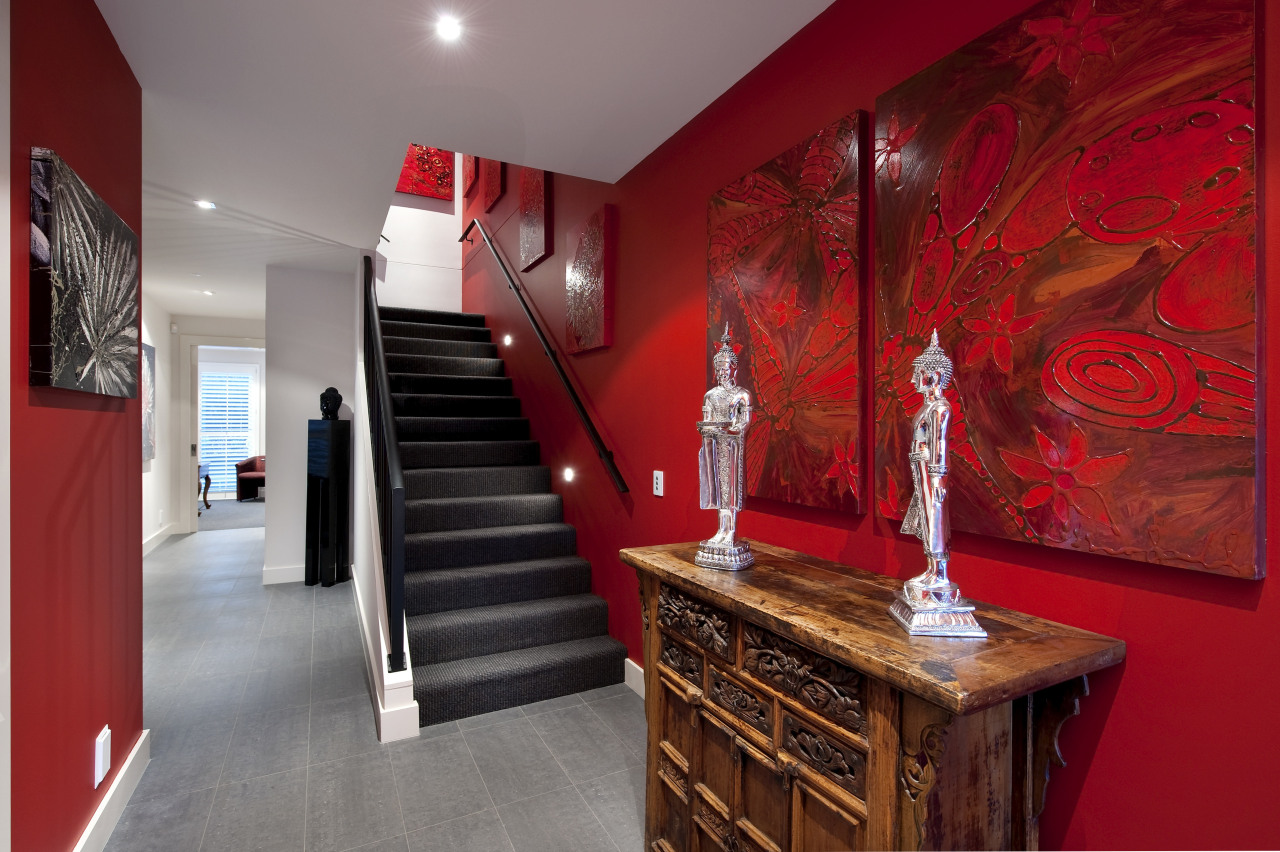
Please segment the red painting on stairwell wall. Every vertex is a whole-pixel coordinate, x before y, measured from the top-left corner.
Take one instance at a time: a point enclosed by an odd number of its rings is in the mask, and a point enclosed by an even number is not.
[[[919,397],[911,383],[911,363],[935,328],[956,366],[948,507],[953,528],[1050,546],[1238,577],[1262,577],[1257,371],[1261,292],[1257,285],[1255,18],[1251,0],[1049,0],[1008,21],[880,97],[876,106],[875,476],[878,514],[900,519],[911,494],[905,449]]]
[[[464,154],[462,157],[462,171],[463,175],[462,192],[464,197],[471,197],[476,184],[477,170],[477,159],[476,155],[468,155]]]
[[[396,188],[397,192],[449,200],[453,200],[454,178],[454,153],[443,149],[415,144],[411,144],[408,148]]]
[[[552,228],[549,222],[551,217],[550,194],[550,176],[543,170],[525,167],[521,169],[520,182],[519,225],[520,251],[520,268],[523,273],[529,271],[552,253]]]
[[[823,508],[860,511],[863,496],[859,348],[859,129],[863,114],[854,113],[838,120],[715,193],[709,204],[707,364],[728,322],[739,350],[738,383],[753,394],[753,422],[746,444],[746,487],[753,496]]]
[[[567,231],[566,239],[569,255],[566,261],[566,313],[565,350],[571,354],[609,346],[612,342],[614,277],[616,266],[617,227],[615,206],[605,203],[583,222]]]
[[[483,203],[484,212],[490,212],[505,192],[505,174],[504,163],[500,161],[481,158],[480,163],[480,181],[482,185]]]

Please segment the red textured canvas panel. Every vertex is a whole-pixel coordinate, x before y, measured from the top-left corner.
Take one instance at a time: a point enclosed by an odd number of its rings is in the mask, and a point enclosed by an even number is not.
[[[433,147],[411,144],[408,148],[396,190],[398,192],[448,200],[453,200],[454,170],[454,152]]]
[[[616,215],[614,205],[604,204],[583,223],[567,232],[566,243],[570,251],[566,264],[566,350],[572,354],[612,344],[613,287],[616,247]]]
[[[474,155],[464,155],[462,157],[462,170],[463,176],[462,191],[464,197],[470,197],[473,193],[476,183],[477,169],[477,157]]]
[[[521,271],[529,271],[552,253],[551,239],[552,232],[549,226],[550,206],[549,177],[545,170],[526,168],[521,168],[520,185],[519,226]]]
[[[750,495],[816,507],[861,511],[862,486],[859,375],[859,112],[841,119],[713,195],[709,205],[708,316],[708,352],[712,353],[728,322],[741,349],[737,382],[753,394],[753,422],[747,441],[745,481]]]
[[[879,514],[900,518],[910,494],[905,445],[919,398],[911,384],[911,363],[934,328],[956,363],[949,508],[955,529],[1239,577],[1260,577],[1256,369],[1258,329],[1254,11],[1249,0],[1051,1],[1012,19],[877,99],[876,482]]]
[[[505,192],[505,171],[503,161],[481,159],[480,163],[483,198],[485,212],[490,212]]]

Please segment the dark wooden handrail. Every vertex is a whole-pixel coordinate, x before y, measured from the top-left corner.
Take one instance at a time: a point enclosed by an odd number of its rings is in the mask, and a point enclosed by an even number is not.
[[[373,262],[369,256],[364,256],[364,274],[366,294],[364,344],[366,388],[378,510],[388,628],[388,670],[393,673],[406,669],[404,649],[404,571],[405,489],[399,455],[393,404],[382,338],[374,280]]]
[[[513,275],[494,245],[487,231],[478,219],[473,218],[458,242],[467,241],[472,229],[478,229],[485,243],[488,247],[536,334],[546,355],[550,360],[584,428],[618,491],[625,494],[629,489],[614,459],[614,455],[606,446],[561,363],[557,352],[534,315]]]

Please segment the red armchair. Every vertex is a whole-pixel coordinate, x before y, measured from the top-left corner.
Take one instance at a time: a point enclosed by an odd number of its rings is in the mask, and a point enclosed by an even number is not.
[[[245,460],[236,464],[237,478],[237,501],[256,498],[260,488],[265,487],[265,456],[259,455]]]

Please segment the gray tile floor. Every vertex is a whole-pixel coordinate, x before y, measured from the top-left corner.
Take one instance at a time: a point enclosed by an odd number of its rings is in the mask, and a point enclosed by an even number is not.
[[[263,528],[204,532],[169,540],[144,561],[144,724],[152,730],[151,761],[109,842],[108,852],[343,852],[638,852],[642,849],[645,728],[641,698],[620,685],[423,729],[417,738],[381,746],[376,737],[350,587],[262,586]]]

